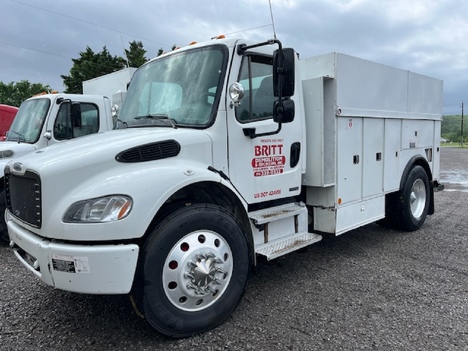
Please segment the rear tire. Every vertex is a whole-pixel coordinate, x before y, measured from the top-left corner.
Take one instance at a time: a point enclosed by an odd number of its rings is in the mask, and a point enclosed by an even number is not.
[[[206,331],[219,325],[229,317],[237,306],[244,292],[250,268],[249,250],[243,227],[232,214],[221,207],[207,204],[194,204],[177,210],[170,214],[155,227],[143,249],[143,254],[139,272],[140,281],[136,283],[136,296],[140,301],[146,319],[153,328],[166,335],[174,337],[186,337]]]
[[[426,172],[422,166],[415,166],[410,171],[398,196],[394,198],[397,201],[394,207],[393,215],[395,218],[397,228],[407,231],[414,231],[420,228],[424,223],[429,210],[430,197],[430,183]]]

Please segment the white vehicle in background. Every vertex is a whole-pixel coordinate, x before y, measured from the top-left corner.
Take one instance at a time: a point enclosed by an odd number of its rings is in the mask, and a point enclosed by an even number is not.
[[[14,157],[18,157],[27,153],[35,151],[54,144],[60,141],[67,140],[112,129],[116,119],[118,111],[123,103],[127,87],[136,69],[131,67],[82,82],[83,94],[39,94],[23,102],[18,113],[20,116],[15,119],[6,138],[7,143],[0,144],[0,241],[9,242],[8,234],[4,218],[5,206],[5,197],[3,177],[4,166]]]
[[[83,94],[95,94],[108,96],[112,102],[113,111],[116,115],[123,103],[129,82],[131,81],[133,75],[137,68],[129,67],[121,70],[91,79],[82,82],[82,88]]]
[[[137,307],[152,327],[167,335],[182,337],[206,331],[222,323],[234,310],[242,297],[250,270],[258,255],[273,259],[319,241],[322,234],[339,235],[372,222],[381,221],[407,231],[417,230],[434,210],[434,188],[438,187],[442,109],[442,81],[415,73],[336,53],[301,60],[293,49],[284,49],[278,40],[259,43],[233,39],[218,39],[193,45],[162,55],[140,67],[133,76],[115,130],[77,140],[22,157],[6,165],[7,203],[6,219],[12,248],[19,261],[46,284],[62,290],[93,294],[131,294]]]
[[[11,160],[26,154],[34,152],[56,143],[112,129],[113,123],[110,100],[106,96],[71,94],[43,94],[26,99],[21,105],[7,135],[6,140],[0,144],[0,241],[9,242],[8,234],[4,217],[5,208],[4,167]]]

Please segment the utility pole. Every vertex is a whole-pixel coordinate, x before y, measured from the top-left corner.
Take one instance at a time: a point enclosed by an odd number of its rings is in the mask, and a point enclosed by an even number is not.
[[[461,145],[463,148],[463,127],[464,111],[464,105],[462,101],[462,109],[461,124]]]

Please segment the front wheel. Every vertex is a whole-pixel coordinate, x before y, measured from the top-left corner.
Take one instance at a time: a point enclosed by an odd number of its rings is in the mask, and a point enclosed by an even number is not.
[[[0,188],[0,242],[9,243],[10,241],[6,223],[4,215],[5,215],[6,205],[5,190]]]
[[[396,214],[397,226],[401,229],[408,231],[414,231],[420,228],[424,223],[429,210],[430,196],[430,183],[426,172],[422,166],[415,166],[409,173],[406,179],[402,190],[401,190],[397,199]]]
[[[206,331],[217,326],[230,316],[237,306],[244,292],[250,268],[250,263],[248,246],[242,226],[232,214],[220,207],[206,204],[197,204],[176,210],[169,215],[154,229],[145,245],[139,274],[141,281],[136,283],[137,296],[141,298],[144,315],[151,326],[164,334],[175,337],[185,337]]]

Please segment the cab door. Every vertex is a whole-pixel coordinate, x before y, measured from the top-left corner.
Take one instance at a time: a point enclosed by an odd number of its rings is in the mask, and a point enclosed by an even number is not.
[[[273,121],[273,110],[275,100],[273,82],[273,59],[271,55],[249,52],[245,52],[241,58],[239,74],[231,74],[231,84],[236,81],[241,83],[246,91],[239,105],[227,109],[228,125],[228,153],[229,177],[236,188],[249,204],[263,202],[293,196],[300,193],[301,181],[301,160],[303,147],[302,142],[301,120],[297,114],[291,123],[283,123],[280,131],[271,135],[254,137],[248,136],[254,132],[258,134],[272,132],[278,130],[278,123]]]

